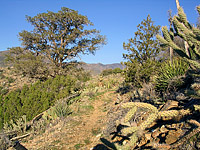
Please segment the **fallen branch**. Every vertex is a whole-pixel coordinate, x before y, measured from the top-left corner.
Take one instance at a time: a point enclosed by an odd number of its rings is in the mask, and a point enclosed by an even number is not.
[[[20,139],[24,138],[30,135],[32,133],[28,133],[26,134],[21,136],[15,137],[9,140],[13,141],[16,141]]]

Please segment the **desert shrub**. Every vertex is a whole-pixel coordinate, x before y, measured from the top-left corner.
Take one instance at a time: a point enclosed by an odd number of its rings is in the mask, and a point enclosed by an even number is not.
[[[15,122],[11,119],[9,122],[8,124],[8,122],[4,123],[4,128],[3,126],[4,131],[8,132],[15,131],[22,132],[26,132],[27,122],[26,121],[26,117],[24,114],[23,116],[16,120]]]
[[[61,101],[57,101],[54,107],[55,109],[55,114],[59,117],[61,118],[66,116],[70,114],[71,112],[69,106],[67,102],[63,100],[59,100]]]
[[[7,79],[9,83],[12,83],[16,80],[11,77],[6,77],[6,79]]]
[[[30,86],[24,85],[22,89],[18,89],[9,93],[3,97],[3,99],[0,104],[0,114],[1,118],[0,121],[1,128],[3,123],[10,121],[12,118],[15,122],[15,120],[20,118],[22,115],[26,115],[28,121],[29,120],[30,120],[35,116],[44,111],[48,109],[49,107],[54,105],[57,99],[62,99],[68,96],[72,93],[74,93],[76,78],[73,77],[68,75],[69,76],[56,76],[55,78],[51,78],[44,82],[40,81],[37,82]]]
[[[189,66],[183,59],[177,58],[173,60],[173,63],[172,63],[168,61],[162,64],[162,65],[159,72],[155,82],[155,87],[157,92],[164,92],[172,90],[175,90],[181,87],[184,83],[184,76],[186,73],[189,67]]]
[[[81,68],[79,69],[77,69],[77,75],[76,76],[79,81],[81,81],[85,82],[90,80],[91,78],[91,73],[88,71],[84,70]]]
[[[113,74],[115,74],[122,73],[122,69],[118,68],[114,68],[116,69],[113,69]]]
[[[136,63],[138,62],[133,63],[129,62],[126,62],[127,69],[125,71],[124,69],[125,81],[127,83],[132,83],[130,84],[134,87],[141,88],[144,83],[148,83],[153,75],[156,73],[160,65],[160,62],[148,59],[147,61],[142,64]]]
[[[101,76],[105,76],[109,75],[113,73],[112,71],[114,70],[111,69],[106,69],[102,71]]]
[[[8,89],[1,86],[0,87],[0,95],[2,95],[2,96],[7,94],[9,91]]]
[[[0,79],[6,78],[5,77],[3,73],[3,70],[0,70]]]
[[[102,71],[101,76],[107,76],[111,74],[117,74],[122,72],[123,71],[119,68],[114,68],[116,69],[106,69]]]

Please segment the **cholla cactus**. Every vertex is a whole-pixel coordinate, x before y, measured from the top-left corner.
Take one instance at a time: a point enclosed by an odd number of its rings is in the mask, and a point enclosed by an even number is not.
[[[8,122],[10,123],[5,122],[7,123],[4,123],[4,128],[3,126],[4,131],[8,132],[13,131],[17,131],[24,132],[25,134],[26,130],[27,124],[26,116],[24,114],[23,116],[14,122],[12,119]]]
[[[162,27],[163,37],[159,35],[157,35],[157,39],[162,43],[165,45],[173,48],[175,52],[177,52],[180,56],[185,58],[189,63],[198,69],[200,69],[200,64],[199,60],[200,56],[200,29],[197,28],[191,25],[188,21],[186,15],[181,7],[177,7],[178,9],[178,15],[173,17],[172,21],[173,23],[173,28],[168,29],[166,26]],[[185,41],[185,49],[181,48],[175,43],[174,42],[174,38],[175,36],[179,36],[181,38]],[[200,16],[200,5],[199,7],[198,5],[197,10]]]
[[[127,122],[131,120],[135,114],[138,108],[142,108],[147,110],[150,113],[147,119],[144,121],[138,126],[128,127],[123,129],[122,132],[125,135],[131,134],[129,143],[123,146],[115,146],[119,149],[127,150],[132,149],[136,146],[136,144],[141,135],[140,133],[150,126],[153,122],[160,118],[164,118],[163,117],[171,119],[171,118],[176,117],[184,116],[190,114],[190,112],[191,111],[182,109],[183,110],[176,110],[160,111],[154,106],[150,104],[146,103],[138,102],[129,102],[122,105],[123,108],[128,108],[130,109],[126,115],[124,121]]]

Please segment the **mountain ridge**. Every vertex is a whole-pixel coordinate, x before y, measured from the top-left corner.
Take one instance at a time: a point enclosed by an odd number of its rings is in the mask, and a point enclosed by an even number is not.
[[[89,63],[91,64],[87,63],[85,63],[80,66],[87,71],[91,71],[91,73],[95,75],[99,74],[104,70],[109,69],[113,69],[118,68],[122,69],[124,68],[122,64],[120,63],[105,64],[99,63]]]

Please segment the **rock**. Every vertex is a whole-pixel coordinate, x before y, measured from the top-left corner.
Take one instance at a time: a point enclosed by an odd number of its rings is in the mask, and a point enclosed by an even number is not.
[[[157,129],[153,131],[152,136],[155,140],[160,134],[160,132],[158,128]]]
[[[170,130],[169,132],[167,136],[166,137],[166,141],[165,139],[166,144],[171,144],[177,141],[182,133],[182,130],[180,129],[176,130],[178,131]]]
[[[188,98],[182,93],[179,93],[176,97],[176,101],[177,100],[179,101],[184,100]]]
[[[147,139],[145,137],[141,137],[143,138],[141,139],[139,145],[138,143],[138,147],[140,147],[146,144],[147,143]]]
[[[162,125],[160,129],[161,134],[162,133],[165,133],[169,131],[166,127],[165,129],[165,125]]]
[[[146,133],[145,136],[146,139],[149,140],[151,139],[151,133]]]

